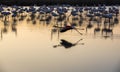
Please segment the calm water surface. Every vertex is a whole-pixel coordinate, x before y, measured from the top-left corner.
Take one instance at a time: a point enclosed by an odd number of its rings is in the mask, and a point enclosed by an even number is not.
[[[42,22],[37,21],[35,25],[31,22],[27,22],[26,20],[20,21],[18,21],[16,25],[12,27],[12,22],[11,19],[8,26],[4,26],[4,24],[1,20],[0,23],[1,36],[0,43],[0,72],[120,72],[120,24],[116,24],[113,28],[113,35],[110,34],[106,35],[102,35],[101,32],[94,34],[94,29],[98,26],[94,25],[95,26],[90,29],[86,29],[86,24],[89,22],[84,22],[84,24],[78,28],[82,28],[85,30],[78,30],[84,35],[80,35],[77,31],[73,30],[68,31],[64,33],[58,33],[60,32],[53,33],[52,30],[57,30],[53,28],[54,20],[49,24],[44,24],[46,23]],[[74,44],[71,46],[67,45],[67,46],[61,44],[62,40],[63,41]],[[2,33],[2,31],[5,27],[6,31]],[[99,28],[103,28],[102,26]]]

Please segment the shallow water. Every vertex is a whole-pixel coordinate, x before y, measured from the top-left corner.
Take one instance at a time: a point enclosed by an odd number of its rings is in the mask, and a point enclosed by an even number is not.
[[[51,32],[53,28],[54,20],[49,24],[45,24],[44,22],[38,22],[35,24],[30,23],[32,22],[26,22],[26,20],[22,20],[24,21],[18,21],[17,25],[15,25],[15,27],[16,31],[12,30],[12,21],[8,26],[4,26],[3,22],[1,20],[0,25],[1,34],[0,47],[0,72],[120,72],[120,24],[116,24],[113,28],[113,35],[109,34],[107,36],[101,34],[101,31],[95,34],[94,33],[94,29],[96,25],[90,29],[86,29],[86,24],[89,22],[84,22],[83,26],[78,27],[85,30],[78,30],[84,35],[80,35],[77,31],[73,30],[68,31],[64,33],[58,33],[60,32],[53,33]],[[61,41],[63,41],[74,44],[71,46],[67,45],[67,47],[64,45],[60,45]],[[6,28],[8,32],[2,32],[2,28],[3,29]],[[79,43],[75,44],[75,43],[79,41]],[[103,28],[102,25],[101,28]]]

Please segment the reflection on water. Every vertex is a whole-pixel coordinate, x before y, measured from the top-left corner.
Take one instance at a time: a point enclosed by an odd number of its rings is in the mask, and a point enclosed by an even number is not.
[[[120,64],[119,66],[120,60],[120,39],[120,32],[119,15],[116,13],[112,13],[108,6],[108,8],[110,12],[96,12],[94,6],[92,9],[85,7],[61,7],[49,7],[43,6],[39,8],[39,7],[34,8],[34,6],[30,7],[18,7],[14,6],[13,8],[9,7],[0,7],[0,36],[1,37],[0,42],[0,72],[54,72],[119,72]],[[111,13],[114,15],[112,17],[108,17]],[[3,9],[8,12],[1,11]],[[91,11],[95,11],[94,13]],[[85,8],[84,10],[82,9]]]
[[[59,45],[54,45],[53,47],[55,48],[59,46],[62,46],[66,48],[70,48],[75,46],[79,44],[83,44],[82,45],[85,43],[79,43],[80,40],[83,40],[81,39],[75,43],[72,43],[67,41],[63,39],[61,39],[61,41]]]

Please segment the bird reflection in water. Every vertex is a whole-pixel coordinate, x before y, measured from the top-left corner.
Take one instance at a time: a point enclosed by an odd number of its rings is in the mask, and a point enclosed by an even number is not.
[[[4,22],[4,26],[5,27],[1,28],[1,34],[0,32],[1,36],[1,41],[2,39],[4,34],[9,32],[9,26],[11,29],[11,31],[16,33],[15,34],[17,37],[17,28],[16,27],[17,23],[17,19],[13,18],[13,20],[11,21],[13,21],[11,25],[8,19],[7,21],[6,17],[4,21],[3,24]],[[11,26],[12,27],[10,27],[10,26]]]
[[[1,33],[1,41],[3,37],[2,33],[2,29],[0,35]]]
[[[71,48],[77,45],[84,45],[84,43],[78,43],[82,40],[84,39],[81,39],[74,43],[68,41],[63,39],[62,38],[60,44],[52,46],[55,48],[60,47],[61,47],[61,46],[67,49],[70,48]]]
[[[17,30],[16,25],[12,24],[11,29],[12,27],[12,32],[15,32],[16,37],[17,35]]]
[[[53,34],[57,33],[58,34],[58,38],[59,40],[59,36],[60,34],[59,29],[55,28],[51,30],[51,41],[53,38]]]
[[[7,20],[6,16],[5,19],[3,22],[4,24],[4,28],[2,30],[3,33],[7,33],[8,32],[8,28],[10,23],[9,24],[9,20]]]

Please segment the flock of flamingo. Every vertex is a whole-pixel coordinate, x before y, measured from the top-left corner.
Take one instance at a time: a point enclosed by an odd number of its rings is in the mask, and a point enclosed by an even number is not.
[[[3,22],[5,28],[1,29],[1,38],[3,33],[7,32],[7,26],[8,26],[11,24],[9,23],[12,19],[11,28],[12,26],[12,31],[16,32],[17,31],[16,26],[18,21],[26,20],[27,22],[31,22],[30,21],[34,24],[36,24],[36,21],[43,22],[46,24],[51,24],[51,22],[53,26],[52,33],[59,31],[60,33],[67,32],[67,31],[72,29],[76,31],[81,35],[83,34],[79,31],[83,29],[80,29],[76,27],[84,25],[84,22],[86,22],[89,24],[86,24],[86,31],[91,28],[95,25],[97,25],[97,26],[94,30],[94,34],[96,34],[96,32],[100,32],[100,30],[102,34],[113,34],[113,27],[119,23],[119,6],[108,6],[104,5],[92,6],[75,6],[65,5],[61,5],[45,6],[47,5],[39,6],[19,6],[13,5],[15,6],[9,6],[1,5],[0,8],[0,21]],[[102,28],[100,27],[103,26]]]

